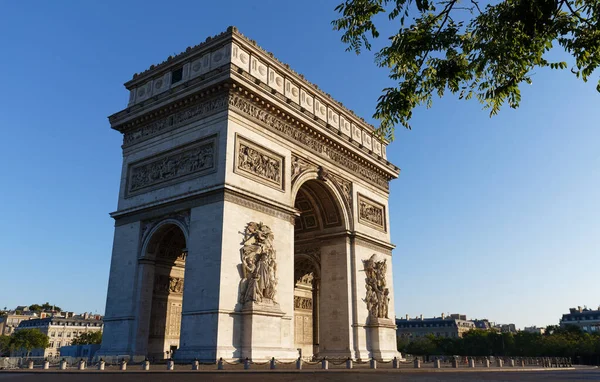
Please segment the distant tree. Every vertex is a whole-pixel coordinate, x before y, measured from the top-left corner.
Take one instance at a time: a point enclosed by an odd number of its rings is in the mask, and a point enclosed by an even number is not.
[[[101,344],[102,340],[102,332],[98,331],[93,331],[95,332],[84,333],[73,339],[71,343],[73,345],[78,345],[97,344]]]
[[[11,337],[9,336],[0,336],[0,356],[2,356],[6,355],[10,352],[11,348]]]
[[[370,50],[372,40],[378,38],[381,30],[386,29],[392,31],[385,44],[376,54],[375,59],[378,66],[389,70],[389,77],[396,84],[384,89],[379,99],[374,117],[380,121],[379,134],[393,140],[394,126],[399,124],[409,128],[413,109],[420,105],[430,107],[434,95],[441,97],[448,91],[463,99],[477,98],[493,116],[506,104],[512,108],[517,108],[521,100],[521,85],[532,83],[536,69],[547,67],[554,69],[569,69],[578,78],[587,81],[600,64],[600,0],[502,0],[490,1],[472,0],[463,2],[456,0],[346,0],[335,8],[340,17],[332,22],[334,29],[344,32],[340,40],[358,55],[364,47]],[[573,62],[557,61],[547,53],[558,45]],[[600,93],[600,80],[596,88]]]
[[[29,306],[29,310],[36,312],[49,311],[54,310],[60,312],[63,310],[59,307],[54,305],[49,304],[49,302],[45,302],[44,304],[33,304]]]
[[[10,343],[10,347],[15,350],[24,349],[27,351],[27,358],[33,349],[39,348],[46,349],[49,345],[49,340],[48,336],[43,333],[38,329],[22,329],[16,331],[11,337]]]

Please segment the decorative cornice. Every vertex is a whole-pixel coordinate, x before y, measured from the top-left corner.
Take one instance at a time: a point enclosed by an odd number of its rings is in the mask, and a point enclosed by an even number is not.
[[[291,117],[273,106],[246,92],[238,86],[233,85],[238,91],[229,98],[229,104],[231,108],[261,123],[280,135],[325,158],[350,171],[355,173],[358,177],[366,180],[377,187],[385,191],[389,190],[389,181],[393,177],[375,166],[355,155],[344,149],[312,128],[297,121],[287,122]],[[246,96],[254,98],[251,102]],[[277,111],[272,113],[269,111]]]
[[[249,195],[243,195],[231,190],[225,190],[224,199],[226,201],[234,203],[247,208],[267,214],[274,217],[289,221],[293,225],[295,218],[295,214],[274,207],[268,203],[248,196]]]
[[[392,254],[392,250],[396,247],[392,244],[378,241],[367,237],[362,237],[354,234],[354,243],[359,246],[371,249],[379,252],[380,253],[385,254],[391,256]]]

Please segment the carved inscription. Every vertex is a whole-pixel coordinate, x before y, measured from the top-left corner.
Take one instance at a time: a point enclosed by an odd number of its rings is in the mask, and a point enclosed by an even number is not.
[[[370,259],[364,261],[364,269],[366,276],[366,296],[365,300],[369,313],[369,317],[376,318],[388,318],[389,288],[386,287],[386,276],[387,268],[386,259],[379,261],[374,260],[377,255],[373,254]]]
[[[236,154],[237,152],[235,172],[267,185],[283,190],[283,157],[248,141],[238,136],[236,139]]]
[[[229,100],[229,104],[233,109],[246,114],[269,126],[283,135],[294,140],[303,146],[319,154],[327,157],[337,163],[341,166],[352,171],[362,178],[376,185],[385,190],[389,189],[388,180],[383,176],[372,169],[359,163],[340,151],[324,143],[317,138],[302,130],[301,130],[270,113],[253,104],[249,101],[238,95],[232,95]]]
[[[183,278],[171,277],[164,275],[156,275],[154,286],[154,291],[162,293],[172,293],[179,294],[183,293],[183,286],[184,280]]]
[[[305,297],[299,296],[294,296],[294,305],[295,309],[297,309],[312,310],[313,306],[313,302],[312,298]]]
[[[199,176],[214,170],[215,166],[215,147],[214,138],[173,150],[159,157],[148,160],[141,163],[130,165],[128,173],[128,195],[147,191],[165,183],[179,182],[192,177]]]
[[[358,193],[358,195],[359,222],[372,226],[376,228],[385,232],[386,230],[386,225],[385,218],[386,218],[384,206],[369,199]]]
[[[156,135],[176,128],[182,125],[218,112],[227,109],[228,99],[227,94],[219,97],[191,106],[162,118],[156,120],[148,124],[124,133],[124,146],[128,146],[148,139]]]

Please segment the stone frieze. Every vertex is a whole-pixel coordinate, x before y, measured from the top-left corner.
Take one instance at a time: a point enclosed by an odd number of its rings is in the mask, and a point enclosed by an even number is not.
[[[317,137],[286,122],[243,97],[234,93],[229,99],[229,103],[230,107],[259,121],[305,148],[310,150],[333,161],[383,190],[389,190],[388,179],[367,166],[361,164],[339,150],[321,140]]]
[[[359,193],[358,196],[358,214],[359,222],[366,224],[382,231],[386,232],[386,220],[385,207],[378,203],[367,198]]]
[[[251,142],[237,135],[236,138],[236,158],[234,171],[237,173],[262,183],[283,191],[283,166],[284,158],[281,156],[265,148]]]
[[[198,176],[210,172],[215,169],[215,139],[212,138],[181,147],[159,156],[130,165],[128,173],[127,196],[148,191],[174,181],[182,181],[188,178]]]

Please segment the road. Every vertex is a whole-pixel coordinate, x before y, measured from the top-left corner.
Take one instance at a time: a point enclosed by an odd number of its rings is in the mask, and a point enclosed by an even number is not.
[[[557,382],[590,381],[600,381],[600,370],[596,368],[586,368],[586,369],[546,371],[491,371],[487,372],[469,371],[456,372],[452,371],[378,371],[374,370],[348,371],[337,370],[323,371],[304,371],[300,372],[286,371],[268,371],[264,372],[252,371],[228,372],[147,372],[143,373],[137,372],[114,373],[110,372],[38,372],[34,373],[20,372],[0,372],[0,381],[31,382],[77,382],[81,381],[100,382],[191,382],[204,381],[285,382],[297,381],[324,382],[392,381],[399,382],[480,381],[490,382],[513,381],[534,381]]]

